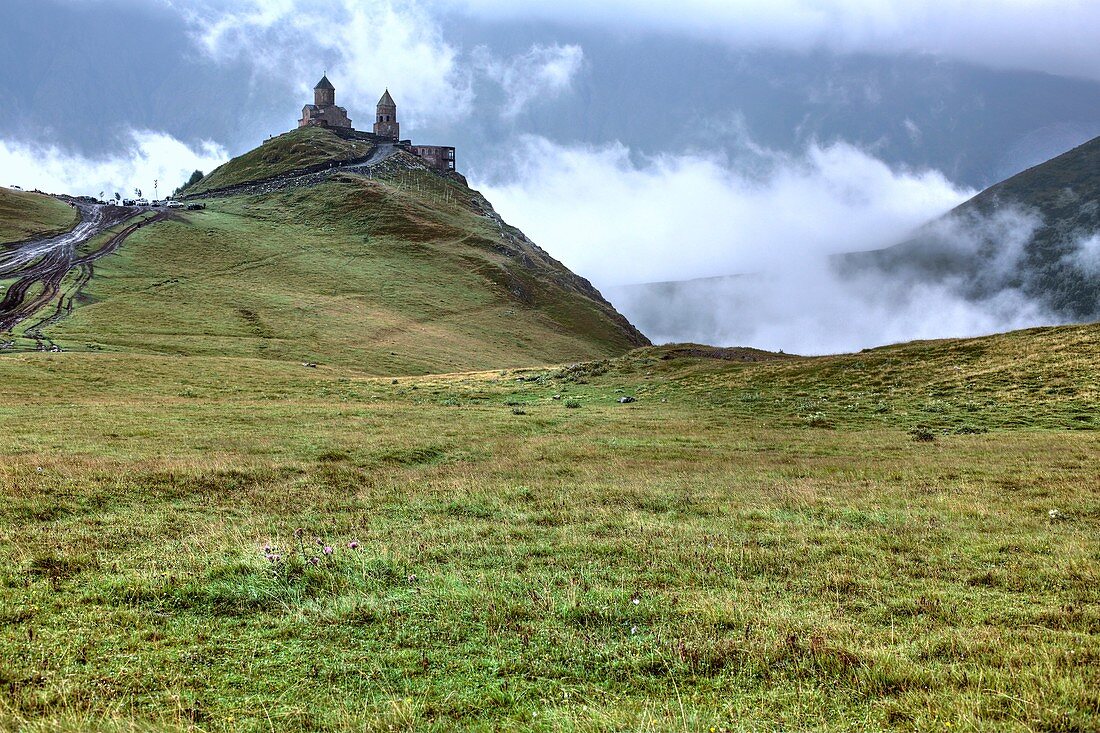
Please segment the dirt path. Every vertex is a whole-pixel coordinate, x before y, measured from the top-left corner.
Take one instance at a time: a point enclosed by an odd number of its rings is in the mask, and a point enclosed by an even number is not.
[[[53,344],[39,329],[71,312],[74,299],[91,277],[94,261],[117,250],[124,240],[140,227],[169,216],[168,212],[159,212],[154,217],[134,223],[117,233],[95,251],[82,253],[81,248],[111,228],[138,214],[140,209],[73,202],[82,218],[73,230],[60,236],[0,246],[0,280],[14,280],[0,298],[0,333],[8,332],[49,304],[54,298],[58,298],[57,307],[50,316],[26,329],[26,335],[38,341],[39,348],[50,348]],[[80,269],[80,276],[63,292],[62,287],[67,275],[75,269]]]

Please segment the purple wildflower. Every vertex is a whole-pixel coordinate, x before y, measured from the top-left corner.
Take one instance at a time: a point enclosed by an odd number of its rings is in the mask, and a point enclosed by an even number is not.
[[[323,554],[327,556],[331,556],[334,552],[334,548],[332,546],[328,546],[326,545],[323,549]]]
[[[308,562],[312,565],[316,566],[319,562],[319,558],[315,556],[310,558]]]
[[[358,550],[360,546],[360,544],[356,541],[352,541],[348,543],[348,548],[352,550]]]

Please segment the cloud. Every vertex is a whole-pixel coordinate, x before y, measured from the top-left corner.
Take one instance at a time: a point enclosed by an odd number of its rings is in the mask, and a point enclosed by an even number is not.
[[[299,91],[306,100],[313,83],[327,70],[338,89],[337,104],[371,112],[386,87],[395,95],[405,120],[413,124],[460,119],[469,114],[472,96],[469,72],[458,64],[458,50],[444,39],[437,19],[421,4],[413,0],[247,0],[230,3],[173,0],[172,4],[191,24],[200,47],[214,59],[223,61],[243,59],[251,63],[256,73],[299,80]]]
[[[559,146],[539,138],[527,138],[515,148],[508,174],[485,172],[480,186],[502,215],[574,270],[591,279],[623,313],[656,342],[692,341],[726,345],[746,345],[811,354],[844,351],[912,339],[973,335],[1059,321],[1049,309],[1022,291],[1020,275],[1028,244],[1043,221],[1034,212],[1004,208],[989,216],[939,217],[974,194],[935,172],[892,168],[850,144],[810,145],[800,156],[779,153],[745,142],[742,158],[734,161],[698,155],[664,156],[640,160],[622,145],[593,148]],[[885,247],[909,239],[918,231],[925,243],[907,267],[836,270],[830,255]],[[1098,248],[1085,242],[1076,250],[1087,263]]]
[[[486,81],[501,87],[506,98],[500,116],[511,120],[535,100],[557,96],[569,88],[585,57],[577,45],[535,44],[527,51],[509,58],[497,56],[485,45],[467,54],[446,39],[436,7],[414,0],[246,0],[237,4],[206,0],[183,2],[175,0],[171,4],[189,21],[200,49],[216,61],[246,60],[257,74],[300,80],[297,92],[308,100],[309,86],[326,71],[337,87],[338,103],[363,113],[372,111],[384,88],[391,90],[400,107],[402,120],[412,126],[454,122],[468,118],[473,110],[476,83]],[[359,127],[370,128],[360,120]]]
[[[506,60],[496,56],[486,47],[478,47],[473,54],[474,67],[491,80],[498,84],[505,93],[507,101],[500,115],[506,119],[514,118],[533,101],[557,96],[570,88],[576,75],[582,67],[584,56],[582,48],[576,45],[545,45],[535,44],[525,53]]]
[[[837,275],[822,258],[811,258],[786,271],[761,273],[751,277],[713,279],[657,288],[636,287],[607,289],[604,294],[656,343],[693,342],[723,345],[743,345],[810,355],[851,352],[870,347],[920,339],[974,336],[1057,322],[1058,318],[1015,288],[1007,288],[975,300],[963,296],[951,282],[901,282],[885,276],[865,275],[848,280]]]
[[[1066,262],[1077,269],[1085,276],[1091,278],[1100,278],[1100,233],[1080,239],[1072,250],[1065,258]]]
[[[662,0],[535,0],[519,3],[509,0],[446,0],[446,6],[482,20],[503,19],[591,25],[611,29],[671,33],[718,41],[742,48],[768,48],[796,51],[823,49],[844,53],[927,53],[998,68],[1019,68],[1100,80],[1100,46],[1095,41],[1095,30],[1100,27],[1100,4],[1092,0],[893,0],[683,0],[673,3]]]
[[[795,265],[808,255],[862,250],[893,244],[922,224],[968,198],[973,192],[958,189],[937,172],[896,170],[851,145],[811,146],[803,155],[791,156],[747,145],[752,165],[699,155],[662,155],[635,163],[631,151],[620,144],[595,148],[562,146],[538,137],[525,137],[513,147],[507,175],[496,177],[489,171],[471,173],[501,213],[573,269],[603,286],[750,272],[776,266]]]
[[[228,159],[227,150],[211,142],[205,142],[195,149],[164,133],[148,131],[130,131],[127,154],[101,158],[92,158],[69,153],[54,145],[46,146],[0,140],[0,179],[6,184],[17,184],[26,189],[38,189],[53,193],[96,196],[101,191],[109,196],[116,192],[126,195],[138,187],[151,197],[154,180],[158,180],[160,196],[166,195],[185,182],[194,170],[210,171]]]
[[[693,341],[726,345],[744,345],[809,354],[834,353],[917,339],[972,336],[1066,321],[1045,303],[1041,293],[1030,292],[1026,264],[1028,245],[1043,222],[1035,212],[1007,207],[987,215],[949,216],[921,229],[914,243],[868,259],[844,258],[844,264],[813,253],[784,268],[775,268],[752,275],[609,289],[607,293],[619,308],[656,342]]]

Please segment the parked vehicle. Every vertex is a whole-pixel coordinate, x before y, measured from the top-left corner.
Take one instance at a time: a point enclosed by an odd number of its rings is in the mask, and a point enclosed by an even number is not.
[[[150,206],[150,201],[144,198],[140,198],[135,201],[135,206]]]
[[[25,190],[21,187],[13,184],[9,187],[14,190],[22,191]]]
[[[180,202],[176,201],[167,201],[167,207],[171,209],[184,209],[184,204]]]
[[[125,206],[134,206],[135,204],[135,200],[133,199],[123,199],[122,201],[122,205]]]
[[[201,210],[206,208],[205,204],[199,203],[192,203],[187,205],[186,209],[190,211]]]

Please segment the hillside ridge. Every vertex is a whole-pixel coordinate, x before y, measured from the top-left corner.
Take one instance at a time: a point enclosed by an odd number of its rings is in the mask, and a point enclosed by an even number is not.
[[[22,325],[5,338],[17,350],[53,343],[64,349],[263,357],[307,363],[339,363],[387,374],[422,373],[526,365],[612,356],[650,342],[585,279],[575,274],[502,219],[489,202],[457,173],[438,173],[398,145],[373,144],[348,157],[348,141],[317,128],[286,135],[230,161],[198,182],[186,195],[204,200],[205,210],[180,212],[130,233],[124,247],[97,262],[94,276],[33,333]]]

